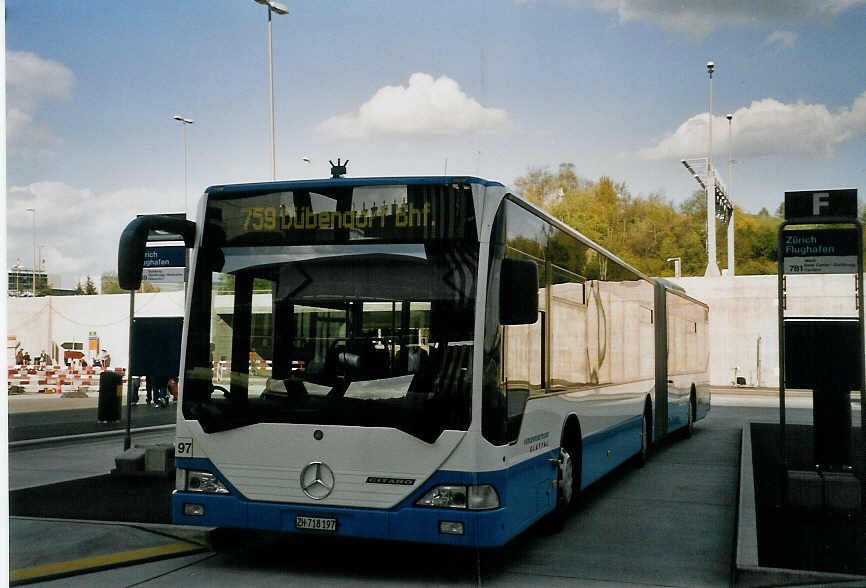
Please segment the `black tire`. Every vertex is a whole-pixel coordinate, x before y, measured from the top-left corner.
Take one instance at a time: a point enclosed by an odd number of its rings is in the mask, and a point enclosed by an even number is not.
[[[650,432],[649,413],[645,410],[642,418],[641,441],[641,446],[639,451],[635,456],[634,460],[637,467],[643,467],[648,462],[650,443]]]
[[[696,408],[694,394],[691,394],[689,401],[687,424],[684,430],[684,434],[686,438],[690,438],[693,435],[695,426],[695,416]]]

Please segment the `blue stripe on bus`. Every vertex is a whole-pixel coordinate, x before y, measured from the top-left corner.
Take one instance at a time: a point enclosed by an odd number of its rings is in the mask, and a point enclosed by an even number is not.
[[[585,437],[583,441],[581,488],[585,488],[640,451],[641,443],[640,437],[643,415],[637,415],[617,425]]]
[[[668,421],[668,428],[667,432],[670,433],[688,425],[688,411],[690,407],[690,402],[688,396],[687,396],[677,402],[671,402],[668,407],[668,412],[669,416]]]
[[[321,533],[360,537],[485,547],[503,545],[553,509],[556,503],[556,466],[550,461],[559,456],[557,446],[509,468],[490,472],[437,471],[417,489],[391,509],[378,509],[266,502],[249,500],[230,484],[208,458],[176,458],[176,467],[213,472],[231,491],[230,496],[176,491],[172,495],[173,523],[204,526],[250,528],[288,532]],[[642,416],[635,416],[620,424],[583,439],[582,475],[581,488],[586,487],[639,451]],[[448,484],[492,484],[499,494],[501,507],[485,511],[418,507],[414,504],[435,485]],[[295,516],[338,518],[337,533],[296,530]],[[439,534],[439,521],[463,522],[465,529],[464,535]],[[202,504],[205,510],[204,516],[189,516],[182,514],[185,503]]]

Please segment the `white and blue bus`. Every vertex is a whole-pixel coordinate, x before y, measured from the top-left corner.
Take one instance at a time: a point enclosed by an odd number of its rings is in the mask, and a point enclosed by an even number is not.
[[[172,502],[174,523],[478,546],[501,546],[541,518],[566,518],[582,490],[630,458],[643,462],[652,443],[678,429],[687,432],[709,411],[707,307],[668,282],[651,279],[499,183],[468,177],[339,178],[220,186],[205,190],[197,223],[149,215],[130,222],[120,240],[119,281],[127,290],[138,286],[148,230],[161,229],[180,234],[193,250],[185,320],[176,434],[177,480]]]

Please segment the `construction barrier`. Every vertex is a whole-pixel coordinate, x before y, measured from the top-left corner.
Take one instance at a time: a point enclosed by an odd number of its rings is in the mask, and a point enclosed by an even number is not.
[[[64,391],[62,387],[84,390],[90,389],[97,390],[101,373],[120,374],[121,382],[125,382],[125,370],[121,368],[111,368],[107,370],[92,367],[77,369],[72,367],[52,366],[15,366],[7,368],[7,375],[8,385],[7,390],[9,394],[35,394],[39,393],[52,394],[59,394]]]

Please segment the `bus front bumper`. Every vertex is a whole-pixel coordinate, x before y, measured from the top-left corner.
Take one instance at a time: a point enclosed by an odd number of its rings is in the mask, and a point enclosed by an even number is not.
[[[233,496],[174,491],[172,498],[172,516],[174,524],[257,529],[315,535],[327,535],[483,547],[502,546],[517,530],[506,528],[506,509],[502,507],[483,511],[429,508],[411,506],[386,510],[365,509],[345,507],[320,507],[252,501]]]

